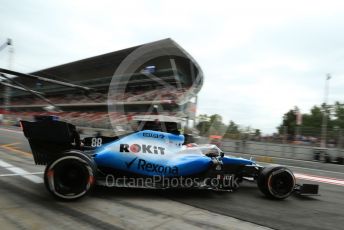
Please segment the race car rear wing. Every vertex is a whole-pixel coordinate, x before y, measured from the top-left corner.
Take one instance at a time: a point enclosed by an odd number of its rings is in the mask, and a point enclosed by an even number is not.
[[[73,148],[80,149],[80,138],[75,126],[66,122],[50,120],[43,120],[41,121],[32,122],[26,121],[20,121],[25,136],[28,140],[33,154],[34,160],[37,165],[45,165],[52,161],[61,155],[65,151]]]

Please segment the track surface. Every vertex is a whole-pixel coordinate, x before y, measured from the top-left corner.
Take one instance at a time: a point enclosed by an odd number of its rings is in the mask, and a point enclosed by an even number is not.
[[[255,184],[245,184],[234,193],[217,193],[209,191],[159,191],[128,189],[114,189],[98,187],[91,196],[76,202],[71,203],[59,202],[53,199],[46,191],[43,184],[34,181],[42,176],[43,167],[34,165],[28,144],[26,140],[17,128],[0,128],[0,221],[1,229],[9,228],[30,229],[34,227],[38,229],[47,227],[71,229],[97,228],[104,229],[139,228],[143,229],[152,228],[181,228],[240,229],[250,229],[261,228],[257,225],[278,229],[341,229],[344,224],[344,167],[333,167],[333,171],[323,170],[312,169],[297,167],[291,169],[300,177],[308,180],[297,180],[301,183],[316,183],[308,179],[320,181],[320,196],[310,197],[303,197],[293,196],[283,201],[274,201],[266,199],[258,190]],[[19,176],[12,176],[14,168],[19,168],[31,173],[39,173],[32,175],[33,180]],[[258,224],[242,223],[237,222],[228,216]],[[4,167],[7,162],[11,167]]]

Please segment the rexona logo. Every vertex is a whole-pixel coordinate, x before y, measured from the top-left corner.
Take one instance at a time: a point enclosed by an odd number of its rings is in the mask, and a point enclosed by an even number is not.
[[[153,154],[159,154],[164,155],[165,153],[164,151],[165,149],[166,148],[155,146],[143,144],[141,145],[137,144],[133,144],[129,146],[128,144],[120,144],[120,152],[125,152],[140,153],[138,152]]]
[[[137,164],[139,170],[143,170],[149,172],[153,172],[161,174],[166,174],[178,175],[178,167],[174,166],[174,167],[160,165],[158,164],[150,163],[142,159],[139,159],[138,164],[138,166]]]

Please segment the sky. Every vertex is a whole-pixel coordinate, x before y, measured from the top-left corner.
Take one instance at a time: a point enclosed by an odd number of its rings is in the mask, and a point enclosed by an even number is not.
[[[324,100],[324,90],[327,72],[331,74],[329,96],[329,104],[338,101],[344,102],[344,1],[338,1],[228,1],[177,0],[171,1],[144,0],[110,1],[69,1],[63,0],[49,1],[37,0],[33,1],[25,0],[20,1],[0,0],[0,44],[8,38],[13,39],[14,49],[11,68],[18,71],[29,72],[133,46],[166,38],[172,38],[193,56],[202,68],[204,75],[204,84],[198,99],[198,114],[221,114],[226,122],[232,120],[241,125],[259,129],[266,134],[276,132],[276,128],[281,122],[283,114],[297,105],[304,114],[314,105],[320,105]],[[0,67],[8,67],[8,52],[0,50]]]

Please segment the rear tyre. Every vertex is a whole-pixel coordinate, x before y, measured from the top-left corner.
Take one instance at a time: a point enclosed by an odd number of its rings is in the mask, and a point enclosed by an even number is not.
[[[95,183],[95,178],[96,166],[93,160],[79,151],[68,151],[59,158],[48,164],[45,170],[44,177],[44,182],[47,189],[54,197],[59,199],[66,200],[75,200],[80,198],[86,195],[93,187]]]
[[[277,199],[281,200],[286,198],[291,195],[294,189],[296,181],[294,176],[292,172],[287,168],[280,166],[276,167],[268,167],[263,169],[258,177],[257,183],[260,190],[265,195],[270,198]]]

